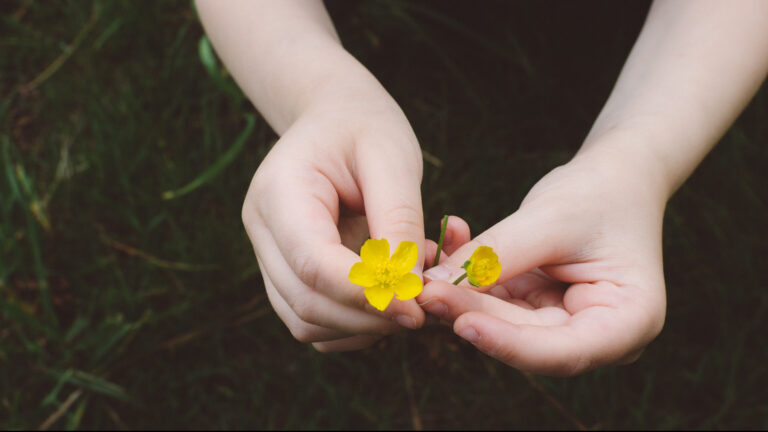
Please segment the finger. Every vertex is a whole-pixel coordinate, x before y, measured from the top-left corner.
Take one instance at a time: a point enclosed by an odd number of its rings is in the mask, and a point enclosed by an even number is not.
[[[308,323],[302,320],[293,312],[289,306],[276,290],[272,282],[263,270],[262,271],[267,295],[271,304],[280,318],[287,327],[295,339],[303,343],[319,342],[339,339],[349,337],[350,334],[324,327]]]
[[[453,321],[463,314],[473,311],[479,311],[512,323],[538,325],[558,325],[567,321],[571,317],[564,309],[552,307],[532,310],[521,307],[488,294],[453,285],[442,281],[435,281],[426,285],[424,291],[418,300],[424,300],[423,308],[428,312],[448,321]]]
[[[380,336],[364,335],[359,335],[337,340],[313,343],[312,345],[318,352],[336,352],[358,350],[366,348],[374,344],[382,338]]]
[[[499,281],[504,281],[512,277],[546,264],[560,259],[565,251],[564,245],[571,244],[569,234],[555,224],[549,224],[546,215],[539,215],[529,211],[520,210],[509,216],[458,249],[443,263],[429,270],[426,276],[432,280],[453,281],[464,273],[463,264],[479,246],[490,246],[499,257],[502,268]],[[487,291],[491,286],[478,288]],[[470,286],[466,280],[461,285]]]
[[[294,274],[306,285],[339,303],[379,316],[397,319],[400,324],[416,329],[422,325],[424,317],[420,308],[394,299],[383,313],[376,310],[368,304],[363,288],[350,282],[348,277],[350,269],[355,263],[360,261],[360,257],[342,244],[337,226],[338,198],[335,187],[328,178],[316,172],[314,174],[288,175],[275,180],[274,187],[284,193],[268,193],[259,201],[267,232],[259,235],[253,227],[250,236],[263,238],[269,235],[289,267],[286,271]],[[282,284],[274,280],[277,288],[285,299],[289,301]]]
[[[443,247],[444,252],[449,255],[453,254],[459,248],[471,240],[470,228],[466,221],[457,216],[449,216],[447,223]]]
[[[425,255],[424,268],[425,270],[433,266],[433,258],[435,257],[437,249],[437,243],[431,240],[425,240]],[[440,259],[441,261],[444,260],[443,254],[441,254]]]
[[[454,330],[458,335],[474,344],[481,351],[518,369],[546,375],[575,375],[602,365],[625,361],[640,350],[657,335],[661,327],[652,314],[642,307],[634,308],[629,305],[609,305],[590,305],[574,315],[561,325],[545,326],[513,323],[482,312],[469,312],[457,318],[454,324]]]
[[[275,289],[293,312],[301,321],[351,334],[388,334],[399,330],[400,326],[388,319],[368,313],[362,310],[347,306],[337,302],[319,292],[308,287],[296,276],[280,254],[266,230],[262,228],[254,228],[253,232],[258,241],[259,247],[255,252],[265,275],[271,280]]]

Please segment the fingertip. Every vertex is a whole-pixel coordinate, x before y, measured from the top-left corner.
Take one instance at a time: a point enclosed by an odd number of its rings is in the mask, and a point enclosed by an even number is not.
[[[480,337],[481,338],[479,334],[475,328],[470,325],[468,325],[455,330],[456,334],[476,346],[480,341]]]
[[[458,317],[454,322],[454,332],[459,334],[466,328],[473,328],[476,332],[476,326],[477,322],[475,318],[476,313],[470,312],[466,312]]]
[[[457,317],[457,318],[454,322],[453,329],[456,334],[474,345],[483,352],[487,351],[481,342],[488,342],[487,338],[484,334],[486,329],[482,324],[482,320],[483,314],[476,312],[466,312]]]
[[[424,312],[414,299],[405,301],[394,299],[390,305],[385,311],[385,313],[391,320],[402,328],[413,329],[418,329],[424,325],[425,317]]]
[[[456,334],[474,345],[479,350],[490,356],[510,364],[506,359],[501,358],[497,348],[497,339],[492,329],[487,325],[489,320],[493,320],[494,318],[479,312],[466,312],[458,317],[455,321],[453,329]],[[514,325],[509,324],[510,327]]]
[[[461,246],[470,241],[471,237],[470,228],[466,221],[457,216],[449,216],[444,241],[444,251],[448,254],[452,254]]]

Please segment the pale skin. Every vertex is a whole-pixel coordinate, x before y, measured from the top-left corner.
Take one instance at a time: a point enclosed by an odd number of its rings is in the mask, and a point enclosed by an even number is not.
[[[759,88],[768,70],[768,1],[656,1],[603,110],[574,159],[541,178],[516,211],[470,241],[468,226],[459,218],[451,217],[442,265],[423,273],[429,282],[416,300],[395,301],[382,313],[367,306],[361,290],[346,279],[349,267],[360,259],[352,251],[367,236],[388,239],[393,250],[400,240],[416,241],[420,252],[417,275],[436,246],[424,238],[420,190],[422,166],[418,142],[401,110],[371,74],[344,50],[321,3],[313,1],[196,1],[208,35],[234,78],[281,137],[255,174],[243,207],[243,219],[260,264],[271,303],[294,336],[322,351],[360,349],[387,334],[424,325],[423,309],[453,323],[454,331],[487,354],[521,370],[552,375],[574,375],[607,364],[632,362],[663,327],[666,306],[661,245],[662,220],[667,200],[697,166]],[[462,273],[460,267],[478,245],[491,246],[498,253],[503,269],[498,286],[470,289],[448,283]]]

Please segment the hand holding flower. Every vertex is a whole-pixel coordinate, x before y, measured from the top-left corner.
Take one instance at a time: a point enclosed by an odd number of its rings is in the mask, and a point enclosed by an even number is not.
[[[455,251],[438,266],[424,272],[425,279],[432,280],[417,299],[427,312],[453,322],[454,331],[485,353],[519,369],[550,375],[572,375],[604,364],[627,362],[636,359],[645,345],[659,332],[664,321],[665,297],[661,265],[660,230],[664,199],[629,171],[597,170],[590,158],[580,158],[547,174],[531,191],[518,211]],[[469,284],[455,286],[450,283],[464,271],[462,264],[477,247],[490,246],[499,252],[502,267],[499,284],[474,288]]]

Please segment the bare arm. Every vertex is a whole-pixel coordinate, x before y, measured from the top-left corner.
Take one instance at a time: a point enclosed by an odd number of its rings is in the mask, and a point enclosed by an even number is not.
[[[205,28],[217,52],[241,88],[274,129],[281,135],[300,115],[324,97],[339,97],[339,93],[354,91],[357,86],[366,86],[383,90],[373,76],[342,47],[337,34],[321,0],[282,0],[278,1],[258,0],[196,0],[198,11]]]
[[[588,136],[580,153],[614,149],[628,156],[625,162],[635,164],[638,155],[655,166],[666,198],[678,188],[732,123],[760,86],[768,71],[768,2],[757,0],[720,1],[716,0],[667,0],[654,2],[644,27],[625,65],[610,97]]]

